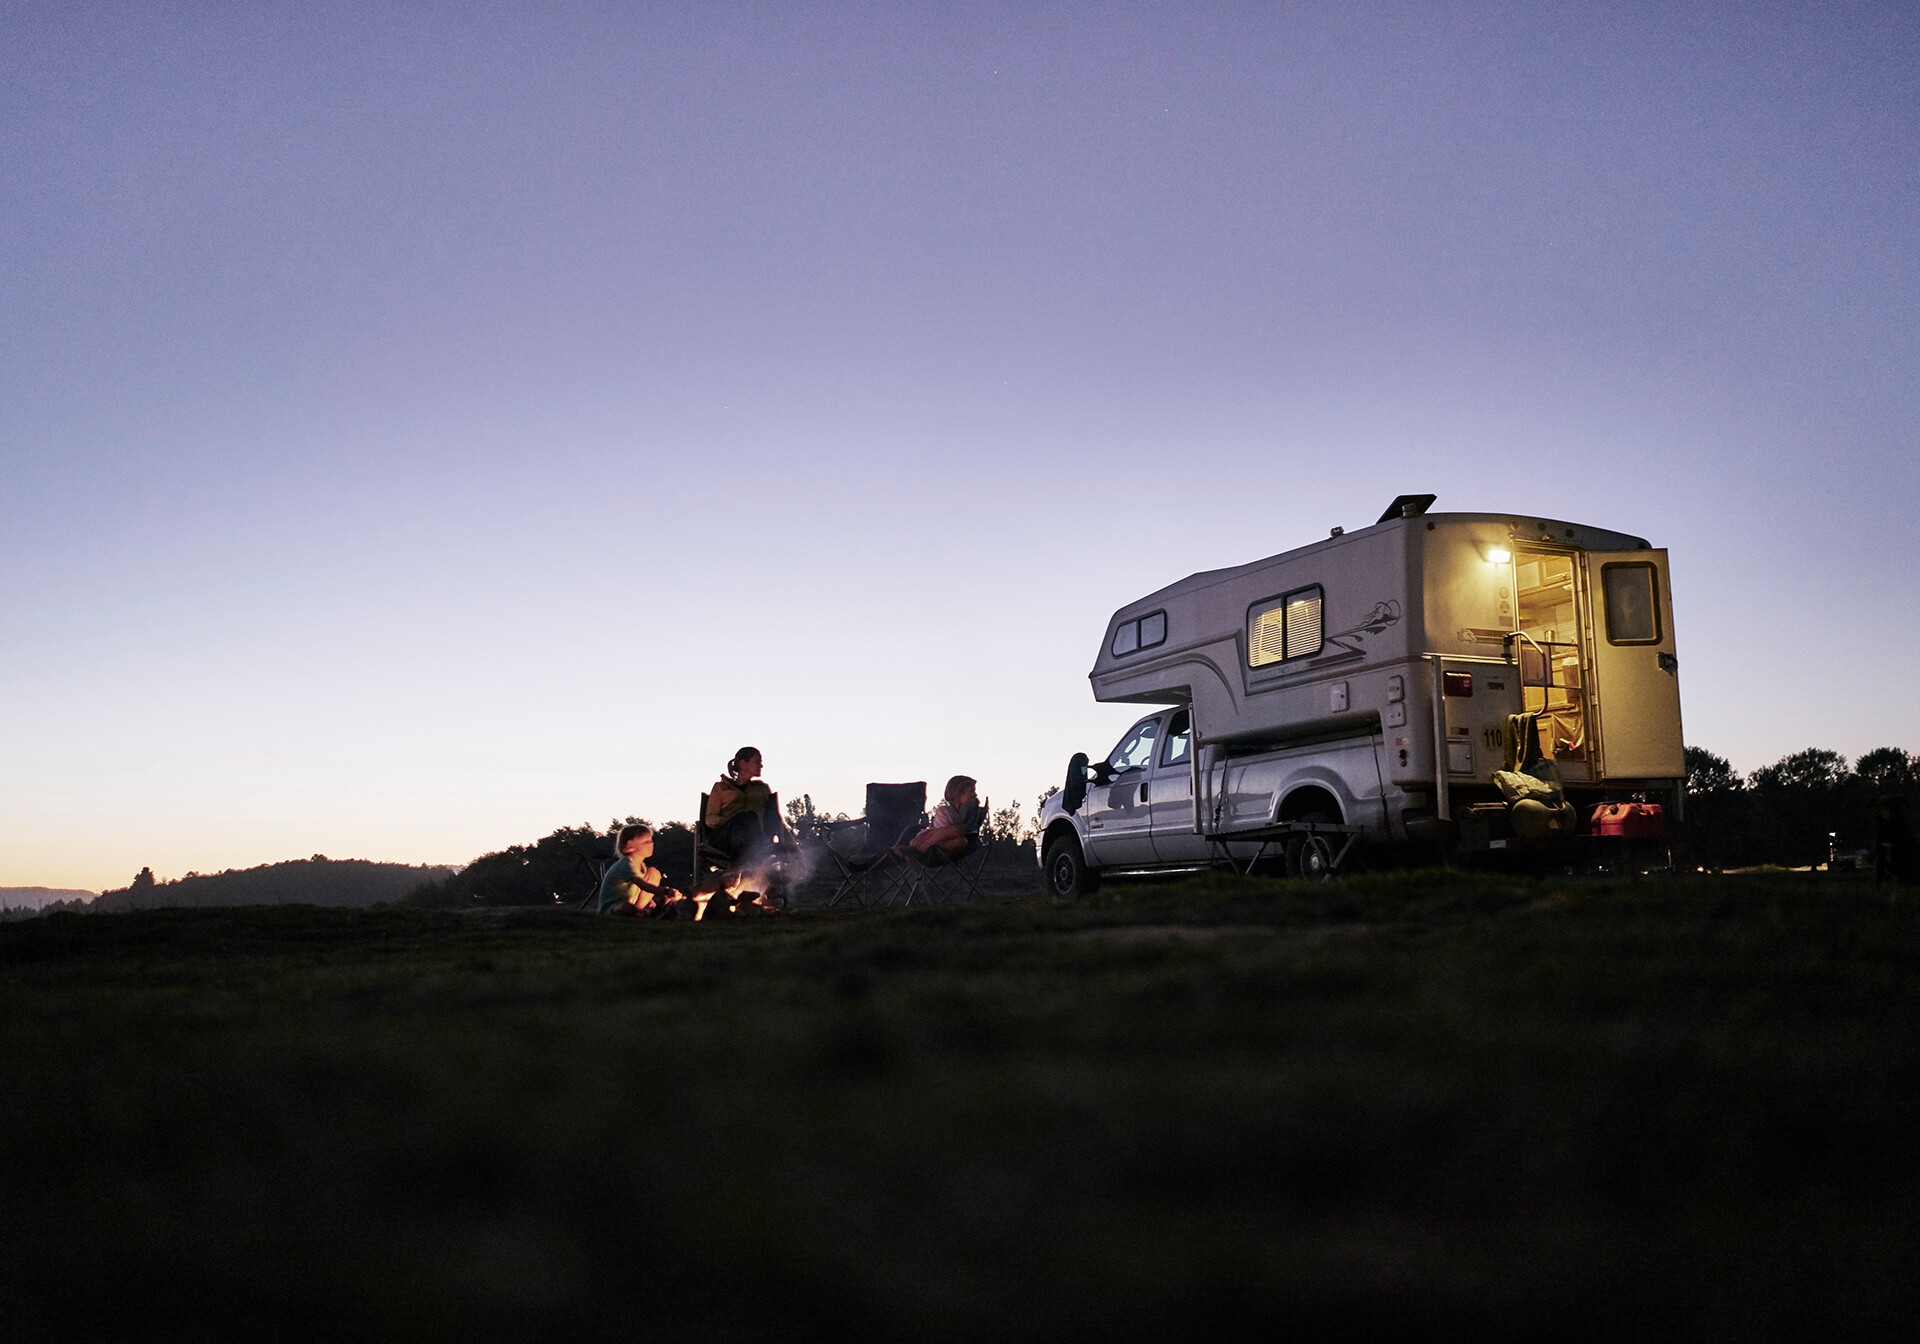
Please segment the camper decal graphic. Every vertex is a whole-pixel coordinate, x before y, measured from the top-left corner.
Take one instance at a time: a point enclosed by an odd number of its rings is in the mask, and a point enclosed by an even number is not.
[[[1348,629],[1325,636],[1326,652],[1310,661],[1308,667],[1315,668],[1365,659],[1364,641],[1367,635],[1380,633],[1401,619],[1401,607],[1398,601],[1389,599],[1378,602],[1363,620]]]

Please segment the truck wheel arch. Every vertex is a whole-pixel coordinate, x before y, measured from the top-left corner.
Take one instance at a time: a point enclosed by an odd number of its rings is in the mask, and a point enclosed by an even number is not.
[[[1313,819],[1340,823],[1344,821],[1344,810],[1337,795],[1320,783],[1303,783],[1290,791],[1282,798],[1275,815],[1275,821],[1288,821]]]
[[[1069,840],[1084,851],[1085,847],[1076,827],[1069,819],[1062,817],[1056,819],[1040,837],[1039,846],[1041,854],[1059,840]]]

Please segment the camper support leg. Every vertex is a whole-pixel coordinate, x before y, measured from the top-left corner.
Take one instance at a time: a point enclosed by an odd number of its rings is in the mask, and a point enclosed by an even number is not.
[[[1450,821],[1450,797],[1448,771],[1443,661],[1439,654],[1430,655],[1432,666],[1432,691],[1434,758],[1436,785],[1436,817],[1442,821]]]
[[[1199,761],[1202,749],[1196,716],[1191,702],[1187,705],[1190,740],[1189,751],[1190,773],[1190,794],[1193,834],[1203,834],[1202,817],[1202,802],[1199,790]]]

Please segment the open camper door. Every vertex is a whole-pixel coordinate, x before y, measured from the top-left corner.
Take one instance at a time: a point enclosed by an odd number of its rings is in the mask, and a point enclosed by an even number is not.
[[[1631,552],[1590,552],[1586,557],[1593,629],[1593,699],[1598,708],[1601,774],[1610,779],[1683,778],[1685,770],[1667,552],[1662,549]]]

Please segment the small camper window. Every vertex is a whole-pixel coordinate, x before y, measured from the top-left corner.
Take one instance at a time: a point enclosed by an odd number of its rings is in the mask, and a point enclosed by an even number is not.
[[[1650,644],[1659,642],[1660,634],[1654,568],[1650,562],[1607,564],[1602,570],[1608,641],[1613,644]]]
[[[1165,643],[1167,630],[1165,613],[1163,609],[1120,624],[1116,629],[1110,646],[1113,656],[1123,656]]]
[[[1323,644],[1323,594],[1318,585],[1255,604],[1249,613],[1247,632],[1249,666],[1258,667],[1319,653]]]

